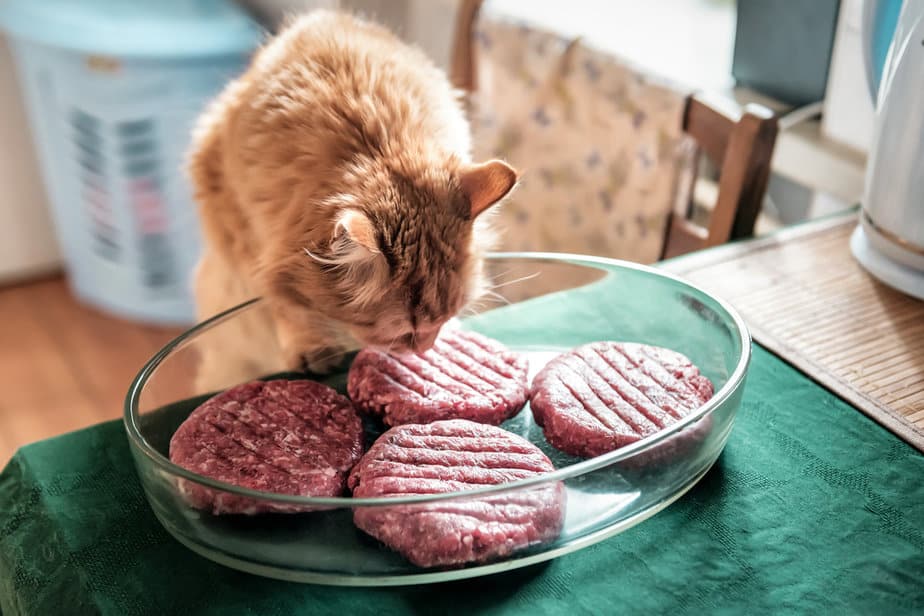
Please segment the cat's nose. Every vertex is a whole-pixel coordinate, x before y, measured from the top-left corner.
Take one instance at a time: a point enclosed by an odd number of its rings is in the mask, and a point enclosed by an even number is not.
[[[413,340],[413,350],[418,353],[424,352],[430,349],[433,345],[439,334],[441,327],[436,325],[435,327],[423,328],[418,328],[415,332]]]

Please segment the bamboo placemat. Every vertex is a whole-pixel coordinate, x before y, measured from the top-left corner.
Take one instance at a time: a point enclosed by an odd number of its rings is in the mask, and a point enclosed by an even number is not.
[[[854,213],[789,229],[765,238],[721,247],[664,263],[664,267],[734,304],[747,322],[754,339],[841,396],[899,436],[924,452],[924,303],[893,290],[870,277],[853,258],[848,243],[857,220]]]

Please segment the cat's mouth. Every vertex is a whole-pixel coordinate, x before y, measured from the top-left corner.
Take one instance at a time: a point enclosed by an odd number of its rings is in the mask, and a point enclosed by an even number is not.
[[[398,355],[421,354],[432,348],[433,344],[423,344],[408,340],[403,340],[399,341],[376,341],[368,343],[366,346],[385,352],[389,354]]]
[[[360,341],[366,346],[392,354],[400,355],[407,354],[421,354],[432,348],[440,332],[440,327],[436,327],[425,330],[419,330],[394,337],[383,337],[372,335],[360,337]]]

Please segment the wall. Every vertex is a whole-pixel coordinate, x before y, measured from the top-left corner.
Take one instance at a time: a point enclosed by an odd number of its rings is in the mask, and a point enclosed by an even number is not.
[[[305,11],[320,7],[337,7],[354,11],[383,23],[406,40],[419,46],[432,57],[437,64],[444,68],[448,67],[455,16],[460,0],[251,0],[241,3],[257,10],[270,25],[278,24],[286,13]]]

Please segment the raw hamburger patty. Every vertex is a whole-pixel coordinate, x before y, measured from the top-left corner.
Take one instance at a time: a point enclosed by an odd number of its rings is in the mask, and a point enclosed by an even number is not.
[[[170,443],[170,459],[178,465],[205,476],[255,490],[306,496],[337,496],[343,493],[347,474],[362,454],[363,431],[360,418],[348,399],[323,384],[307,380],[275,380],[241,384],[211,398],[194,410],[173,436]],[[184,480],[179,486],[194,507],[211,510],[215,514],[299,511],[298,506],[269,503],[219,492]]]
[[[441,334],[433,348],[422,354],[394,356],[372,349],[363,350],[355,358],[349,371],[348,386],[349,395],[359,410],[381,418],[390,426],[412,423],[426,423],[447,419],[467,419],[481,423],[497,425],[519,412],[528,397],[527,360],[496,341],[473,332],[450,330]]]
[[[361,529],[421,567],[454,566],[504,557],[531,545],[549,541],[558,536],[563,524],[565,493],[563,484],[556,482],[517,492],[460,500],[389,507],[355,508],[354,523]],[[463,420],[446,420],[423,425],[409,424],[390,429],[379,438],[349,475],[349,484],[355,497],[369,497],[443,493],[514,481],[554,470],[552,463],[540,450],[523,438],[496,427]]]
[[[713,386],[685,356],[671,350],[633,343],[597,342],[579,347],[552,360],[534,378],[531,396],[531,408],[548,441],[561,451],[575,456],[594,457],[632,443],[676,422],[705,403],[713,395]]]

